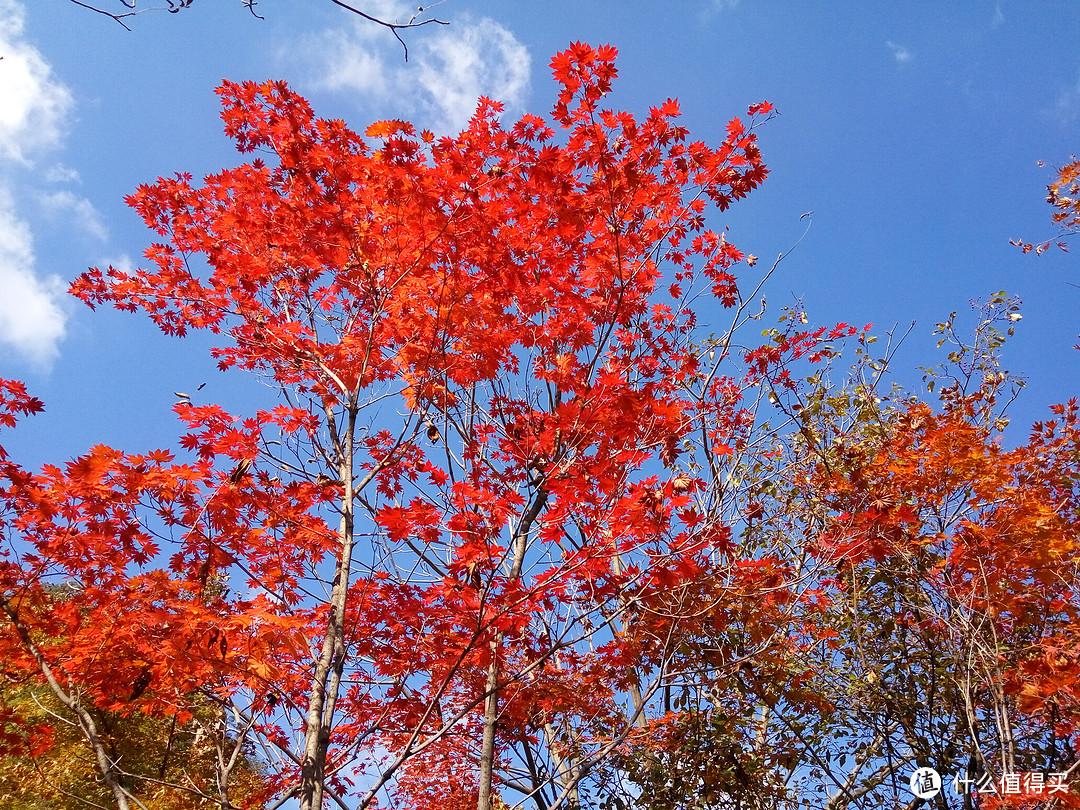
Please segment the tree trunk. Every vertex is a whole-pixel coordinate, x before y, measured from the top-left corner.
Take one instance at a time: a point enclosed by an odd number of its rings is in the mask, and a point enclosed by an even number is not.
[[[355,421],[357,412],[354,404],[348,409],[348,421],[343,442],[337,445],[340,481],[343,487],[341,502],[342,515],[339,531],[339,548],[324,639],[313,677],[305,725],[305,743],[301,766],[300,810],[322,810],[325,781],[325,768],[335,706],[345,661],[344,626],[354,540],[352,467],[353,463]],[[332,413],[327,412],[331,435],[335,435]]]
[[[77,717],[77,725],[92,748],[98,768],[116,803],[119,810],[129,810],[128,792],[122,785],[114,762],[108,755],[98,733],[95,721],[74,692],[69,693],[60,683],[45,658],[44,654],[33,640],[28,630],[6,599],[0,599],[3,608],[23,643],[34,659],[50,688],[59,701]]]
[[[503,638],[502,633],[497,633],[491,644],[492,659],[489,667],[485,690],[484,713],[484,727],[481,751],[477,810],[490,810],[495,751],[495,737],[498,714],[498,685],[499,669],[498,658]],[[507,576],[511,581],[520,578],[532,526],[547,502],[549,492],[541,485],[534,495],[528,508],[514,533],[513,557]]]
[[[480,761],[479,788],[477,810],[490,810],[491,802],[490,796],[492,781],[498,706],[498,694],[497,690],[499,670],[498,661],[499,648],[501,644],[501,634],[498,634],[491,644],[492,659],[488,671],[484,715],[484,727]]]

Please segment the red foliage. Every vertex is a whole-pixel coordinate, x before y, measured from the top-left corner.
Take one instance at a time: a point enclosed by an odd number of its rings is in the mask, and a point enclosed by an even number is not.
[[[642,118],[599,107],[615,76],[614,49],[575,44],[551,62],[560,91],[549,123],[530,115],[504,129],[498,104],[483,98],[465,132],[437,140],[399,120],[373,124],[362,137],[338,121],[321,120],[284,82],[222,84],[224,130],[252,161],[195,182],[184,173],[140,187],[128,201],[162,240],[148,249],[146,270],[91,269],[71,286],[84,302],[144,311],[168,335],[203,329],[228,336],[213,352],[221,367],[257,371],[281,387],[282,405],[242,420],[213,405],[178,404],[186,463],[165,452],[130,455],[104,447],[35,476],[5,467],[4,529],[21,550],[4,560],[0,587],[11,621],[1,640],[8,665],[41,676],[43,659],[93,703],[114,710],[187,715],[194,695],[235,707],[241,724],[287,754],[273,784],[318,805],[321,790],[359,794],[361,807],[393,788],[414,806],[447,807],[474,795],[443,784],[481,761],[487,682],[497,680],[496,765],[516,745],[550,761],[533,773],[542,783],[560,780],[552,756],[586,771],[632,723],[620,695],[663,670],[685,606],[724,594],[692,595],[711,570],[737,556],[728,525],[695,496],[716,483],[698,476],[744,448],[752,422],[736,379],[753,386],[799,359],[821,360],[824,342],[853,332],[847,326],[796,333],[748,355],[752,373],[723,379],[703,361],[694,298],[739,304],[734,268],[744,255],[705,224],[706,201],[723,211],[766,178],[753,127],[772,107],[759,103],[714,147],[690,139],[670,99]],[[747,605],[758,581],[781,607],[784,573],[760,559],[736,564],[732,598]],[[6,415],[38,409],[16,384],[7,384]],[[66,599],[48,599],[42,586],[51,578],[73,583]],[[16,627],[30,628],[44,658],[36,660]],[[293,752],[290,741],[299,727],[309,746]]]

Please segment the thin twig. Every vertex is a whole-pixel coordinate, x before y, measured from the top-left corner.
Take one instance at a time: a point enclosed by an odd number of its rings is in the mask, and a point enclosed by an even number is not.
[[[406,44],[399,34],[399,30],[420,27],[430,24],[449,25],[449,22],[435,18],[417,21],[415,15],[406,23],[392,23],[372,16],[340,0],[331,0],[331,2],[371,22],[389,29],[404,49],[404,60],[408,62],[408,49]]]
[[[72,3],[89,10],[109,17],[118,23],[128,31],[132,30],[123,20],[122,18],[130,17],[136,15],[139,11],[131,11],[120,14],[107,11],[77,0],[70,0]]]
[[[442,4],[446,0],[441,0],[427,7],[420,7],[406,23],[396,23],[381,19],[365,12],[341,0],[329,0],[334,4],[368,21],[390,30],[403,48],[405,61],[408,61],[408,48],[398,31],[413,28],[418,28],[430,24],[449,25],[449,21],[434,18],[418,19],[420,15],[431,8]],[[169,8],[160,7],[138,10],[135,6],[136,0],[119,0],[125,7],[133,10],[121,13],[111,12],[81,0],[69,0],[74,4],[86,9],[106,16],[116,21],[128,31],[133,30],[123,19],[150,10],[164,10],[175,12],[190,5],[190,1],[177,4],[170,2]],[[261,20],[265,18],[256,12],[255,8],[260,0],[241,0],[243,6],[247,8],[254,17]]]

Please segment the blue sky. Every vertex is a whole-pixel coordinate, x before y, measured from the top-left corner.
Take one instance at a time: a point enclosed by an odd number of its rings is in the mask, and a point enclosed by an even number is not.
[[[768,261],[798,241],[813,210],[812,227],[766,288],[771,312],[800,300],[814,322],[874,323],[877,331],[917,322],[896,363],[904,382],[918,382],[917,366],[935,363],[933,324],[1002,288],[1023,298],[1023,320],[1006,360],[1030,382],[1013,416],[1026,424],[1077,392],[1080,274],[1077,253],[1023,256],[1008,239],[1052,237],[1044,190],[1051,168],[1080,150],[1080,4],[1056,2],[875,3],[676,0],[667,3],[445,0],[434,12],[452,25],[406,32],[410,62],[392,36],[323,0],[263,0],[257,21],[235,0],[200,0],[177,15],[151,10],[131,20],[132,31],[64,0],[0,0],[0,318],[0,376],[24,379],[48,408],[5,440],[25,464],[63,460],[101,441],[132,451],[175,444],[174,393],[208,383],[201,394],[243,414],[264,392],[255,380],[216,371],[204,338],[165,339],[142,316],[88,309],[64,293],[67,283],[89,265],[137,263],[151,236],[122,201],[138,184],[181,170],[199,176],[239,161],[221,130],[214,88],[220,80],[284,78],[311,99],[319,115],[343,118],[360,130],[373,120],[400,116],[445,133],[463,125],[479,93],[504,100],[510,114],[548,111],[555,94],[546,63],[570,42],[611,43],[620,50],[620,77],[610,103],[640,113],[669,96],[679,97],[692,136],[719,141],[727,120],[759,100],[771,100],[782,114],[759,132],[770,175],[764,186],[715,222],[739,247]],[[407,17],[413,7],[395,0],[377,0],[362,6],[389,18]]]

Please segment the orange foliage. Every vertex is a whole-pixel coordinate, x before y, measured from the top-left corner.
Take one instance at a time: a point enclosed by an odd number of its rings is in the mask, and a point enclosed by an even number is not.
[[[1019,246],[1025,254],[1033,251],[1039,255],[1053,244],[1065,252],[1069,247],[1062,237],[1073,236],[1080,231],[1080,162],[1074,157],[1073,161],[1059,169],[1055,178],[1047,187],[1047,202],[1056,209],[1053,213],[1051,219],[1060,228],[1059,240],[1049,240],[1036,244],[1028,243],[1018,239],[1012,240],[1012,244]]]

